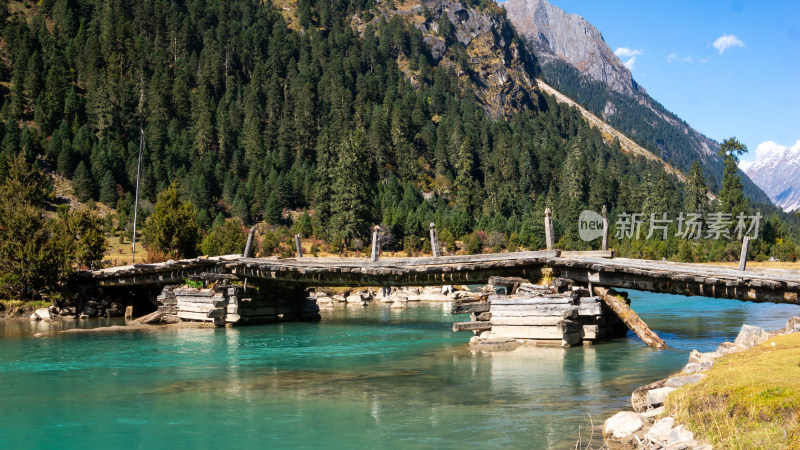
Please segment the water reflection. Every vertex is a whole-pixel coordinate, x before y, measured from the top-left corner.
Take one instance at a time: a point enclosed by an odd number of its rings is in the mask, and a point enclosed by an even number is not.
[[[771,329],[781,328],[790,315],[800,315],[800,308],[632,293],[634,309],[675,349],[661,352],[650,349],[633,336],[594,346],[569,348],[523,346],[509,352],[471,352],[466,344],[470,334],[451,332],[452,317],[444,304],[410,304],[407,309],[393,310],[387,305],[351,306],[323,312],[320,323],[292,323],[220,329],[173,328],[156,333],[59,334],[61,328],[103,323],[88,321],[52,322],[0,321],[0,371],[5,387],[0,415],[0,437],[9,446],[53,447],[71,441],[87,446],[140,446],[153,442],[180,442],[186,446],[228,446],[235,441],[239,447],[447,447],[473,445],[537,448],[573,446],[579,430],[588,428],[590,414],[598,424],[609,411],[627,406],[631,390],[680,369],[691,348],[709,349],[735,336],[743,321]],[[40,425],[44,416],[51,418],[45,430]],[[32,437],[31,430],[44,430]]]

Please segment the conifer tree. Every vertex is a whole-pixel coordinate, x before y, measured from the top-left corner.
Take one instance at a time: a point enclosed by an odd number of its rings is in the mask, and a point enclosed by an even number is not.
[[[74,173],[72,187],[74,193],[80,202],[85,202],[92,198],[94,194],[94,184],[91,173],[87,168],[85,163],[81,161],[76,168]]]
[[[150,249],[153,254],[157,254],[172,258],[188,258],[196,256],[199,237],[199,231],[195,220],[197,213],[191,202],[180,202],[177,186],[174,182],[169,188],[158,194],[158,198],[152,215],[146,220],[143,232],[146,246]]]
[[[739,142],[734,138],[728,138],[720,145],[719,156],[723,157],[723,162],[724,166],[723,173],[722,188],[720,192],[720,209],[722,212],[729,213],[734,217],[746,210],[747,206],[747,199],[744,197],[742,181],[738,173],[739,156],[747,152],[746,146]]]

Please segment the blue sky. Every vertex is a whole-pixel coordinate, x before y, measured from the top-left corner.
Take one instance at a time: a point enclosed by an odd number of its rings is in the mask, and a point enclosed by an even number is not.
[[[600,30],[606,42],[631,69],[634,78],[651,96],[703,134],[718,141],[734,136],[747,146],[750,152],[741,158],[746,163],[755,159],[756,150],[793,145],[800,140],[800,0],[755,1],[677,0],[666,1],[630,0],[548,0],[567,12],[582,16]]]

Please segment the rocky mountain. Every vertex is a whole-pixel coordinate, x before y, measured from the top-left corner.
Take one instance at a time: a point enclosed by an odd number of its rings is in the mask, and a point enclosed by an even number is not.
[[[355,18],[355,27],[363,32],[368,24],[376,25],[381,21],[398,15],[420,31],[434,61],[438,67],[454,70],[464,89],[474,92],[478,101],[492,118],[507,118],[516,112],[527,109],[538,110],[541,101],[535,79],[536,61],[523,42],[515,35],[512,24],[502,15],[502,10],[493,3],[482,7],[466,2],[447,0],[411,0],[391,3],[376,2],[378,8],[383,14],[366,23]],[[412,84],[419,85],[419,73],[409,69],[409,61],[399,58],[398,65]]]
[[[797,141],[793,146],[787,147],[772,143],[761,144],[766,147],[766,152],[761,154],[756,162],[744,171],[770,198],[777,206],[788,212],[800,209],[800,178],[798,174],[800,170],[800,141]]]
[[[509,16],[517,28],[530,42],[541,61],[546,63],[554,59],[564,60],[571,65],[579,68],[592,79],[602,82],[615,91],[628,95],[638,92],[643,92],[633,79],[629,70],[605,43],[599,30],[580,16],[569,14],[543,0],[509,0],[505,4]]]
[[[680,170],[687,172],[695,160],[700,160],[712,190],[718,190],[722,172],[721,160],[718,155],[719,143],[703,135],[652,98],[632,77],[630,72],[605,42],[600,31],[582,17],[568,13],[544,0],[507,0],[503,4],[510,19],[519,33],[525,38],[539,61],[541,70],[540,76],[557,89],[609,123]],[[745,194],[757,203],[770,203],[769,197],[745,175],[743,179]]]

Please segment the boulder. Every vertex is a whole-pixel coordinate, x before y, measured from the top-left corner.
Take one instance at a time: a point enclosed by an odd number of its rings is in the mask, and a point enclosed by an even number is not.
[[[631,411],[620,411],[613,416],[606,420],[603,429],[603,435],[607,437],[619,438],[623,438],[632,434],[641,429],[645,425],[639,414]]]
[[[683,425],[679,425],[670,431],[666,449],[682,449],[695,447],[699,444],[694,439],[694,434],[690,431],[686,429]]]
[[[762,328],[744,324],[742,327],[734,343],[736,345],[745,349],[748,349],[758,345],[768,340],[770,335]]]
[[[678,388],[687,384],[695,383],[705,378],[706,374],[695,374],[691,375],[683,376],[678,376],[672,377],[667,379],[664,385],[665,387]]]
[[[39,320],[50,320],[51,318],[50,312],[49,312],[48,308],[40,308],[35,311],[35,312],[31,314],[30,319],[38,321]]]
[[[666,417],[656,422],[645,435],[644,438],[655,444],[664,445],[669,441],[670,433],[674,425],[674,419],[671,417]]]
[[[664,387],[660,388],[654,389],[647,391],[646,397],[647,407],[654,408],[663,405],[666,398],[668,394],[676,390],[676,388],[670,387]]]
[[[800,316],[795,316],[790,319],[787,323],[785,329],[784,327],[783,333],[787,334],[791,333],[800,332]]]
[[[122,303],[118,302],[111,302],[108,309],[107,308],[107,313],[109,317],[117,317],[122,316],[125,312],[125,307]]]
[[[696,350],[692,350],[690,353],[688,363],[696,363],[701,364],[705,362],[712,362],[719,357],[723,355],[717,352],[702,353]]]
[[[737,346],[733,343],[729,342],[724,342],[718,346],[716,352],[722,355],[726,355],[728,354],[737,352],[743,350]]]
[[[346,303],[351,304],[351,303],[356,304],[360,304],[364,301],[361,295],[351,295],[347,297],[346,298]]]
[[[713,366],[713,362],[708,361],[701,363],[690,363],[686,365],[682,371],[682,373],[689,375],[708,371]]]
[[[642,418],[648,421],[648,422],[652,422],[656,416],[657,417],[665,411],[665,407],[664,406],[660,406],[660,407],[646,411],[640,414]]]

